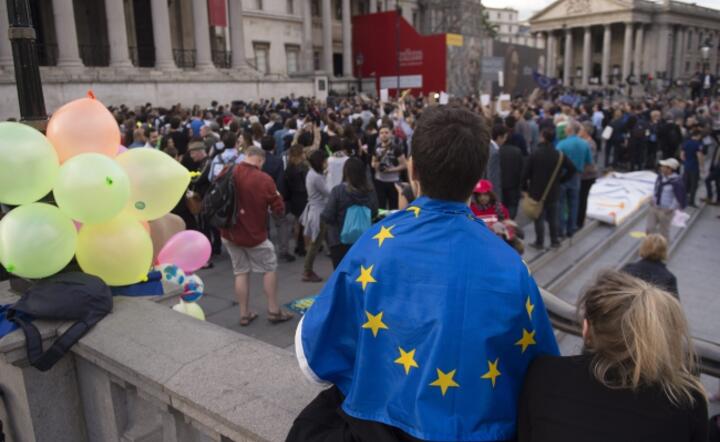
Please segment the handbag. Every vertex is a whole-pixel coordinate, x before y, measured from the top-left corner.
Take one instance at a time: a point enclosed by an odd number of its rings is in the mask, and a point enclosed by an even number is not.
[[[540,201],[538,201],[532,198],[526,193],[520,202],[520,209],[526,216],[532,220],[537,220],[542,213],[545,200],[556,178],[563,161],[563,153],[560,151],[558,161],[552,175],[545,188]]]

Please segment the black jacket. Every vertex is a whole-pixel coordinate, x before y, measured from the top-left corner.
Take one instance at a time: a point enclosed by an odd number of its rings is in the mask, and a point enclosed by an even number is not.
[[[298,165],[288,164],[287,168],[284,173],[283,184],[279,189],[284,199],[286,206],[286,211],[298,217],[302,214],[308,201],[308,196],[305,184],[306,176],[308,172],[308,166],[304,163]]]
[[[526,163],[522,177],[522,185],[523,189],[528,191],[530,197],[538,201],[540,200],[558,162],[559,153],[554,146],[541,144],[530,156]],[[558,184],[568,180],[575,174],[576,169],[571,160],[565,155],[562,164],[557,176],[551,187],[545,202],[553,202],[557,200],[559,188]]]
[[[344,224],[346,211],[350,206],[359,205],[368,207],[371,211],[371,219],[374,219],[378,213],[378,204],[376,192],[372,189],[365,193],[350,190],[347,184],[341,183],[332,189],[326,205],[321,215],[321,219],[327,224],[327,242],[330,247],[340,244],[340,234]]]
[[[676,277],[667,269],[664,263],[658,261],[654,261],[643,259],[634,263],[630,263],[625,265],[621,270],[624,272],[654,285],[668,292],[677,298],[679,297]]]
[[[266,156],[265,161],[261,170],[266,173],[272,177],[274,181],[277,188],[281,189],[283,185],[284,164],[282,158],[278,155],[268,152],[266,152]]]
[[[521,149],[511,144],[505,144],[499,148],[502,189],[513,190],[519,190],[521,186],[521,180],[523,171],[524,159]],[[499,188],[494,190],[498,192]]]

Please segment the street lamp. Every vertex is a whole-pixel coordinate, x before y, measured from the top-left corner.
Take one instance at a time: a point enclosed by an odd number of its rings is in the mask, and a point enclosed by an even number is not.
[[[703,60],[703,70],[708,69],[709,67],[709,63],[710,53],[712,48],[712,44],[709,38],[705,40],[705,41],[700,49],[701,53],[701,56]]]

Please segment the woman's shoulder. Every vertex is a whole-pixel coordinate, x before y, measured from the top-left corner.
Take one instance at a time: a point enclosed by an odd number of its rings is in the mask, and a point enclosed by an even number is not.
[[[564,356],[542,355],[535,358],[530,364],[527,376],[528,379],[538,378],[546,382],[551,379],[557,379],[562,382],[566,381],[570,378],[579,373],[588,373],[591,356],[586,355],[572,356]]]

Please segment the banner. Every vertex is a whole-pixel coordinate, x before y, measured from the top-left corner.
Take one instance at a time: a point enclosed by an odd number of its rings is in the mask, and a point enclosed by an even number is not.
[[[228,27],[227,19],[227,15],[225,5],[225,0],[208,0],[208,10],[209,22],[210,26],[223,27]],[[242,1],[240,0],[228,0],[231,1]]]

